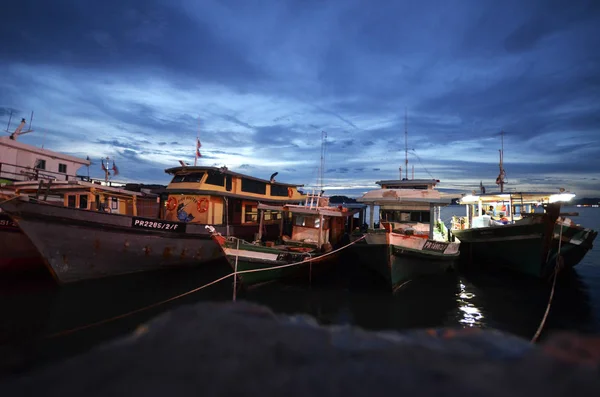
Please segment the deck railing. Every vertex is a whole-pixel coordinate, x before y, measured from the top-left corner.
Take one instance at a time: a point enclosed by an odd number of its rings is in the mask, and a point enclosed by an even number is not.
[[[5,163],[0,162],[0,179],[5,179],[15,181],[26,181],[49,180],[75,180],[78,176],[58,172],[50,171],[34,167]]]

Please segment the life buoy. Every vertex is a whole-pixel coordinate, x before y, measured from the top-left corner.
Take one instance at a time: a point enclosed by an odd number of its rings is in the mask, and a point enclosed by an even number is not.
[[[207,198],[203,198],[197,201],[197,210],[199,213],[203,213],[207,211],[208,211],[209,203],[208,199]]]
[[[288,187],[288,197],[291,198],[293,197],[293,193],[294,193],[292,188],[290,187]]]
[[[177,204],[177,202],[176,198],[171,196],[168,200],[166,204],[166,208],[168,211],[172,211],[176,208]]]

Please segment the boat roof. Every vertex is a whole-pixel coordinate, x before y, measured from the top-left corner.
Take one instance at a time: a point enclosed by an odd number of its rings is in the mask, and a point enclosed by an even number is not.
[[[272,182],[269,180],[259,178],[244,174],[231,171],[226,167],[198,166],[179,166],[181,167],[176,167],[165,169],[165,173],[174,175],[178,174],[211,171],[215,171],[234,176],[253,180],[266,183],[291,187],[303,187],[303,184],[294,184],[284,183],[276,181]]]
[[[323,206],[315,206],[311,207],[304,205],[295,205],[291,204],[281,205],[270,205],[259,203],[258,208],[260,210],[267,210],[288,212],[297,214],[316,215],[320,215],[332,217],[349,217],[359,212],[363,208],[357,208],[351,209],[343,207]]]
[[[461,195],[440,192],[439,190],[430,189],[426,190],[412,189],[377,189],[365,193],[363,196],[357,199],[358,202],[379,205],[393,204],[430,203],[443,205],[444,204],[448,205],[451,204],[453,198],[457,198]]]
[[[386,185],[396,185],[408,187],[412,186],[416,186],[429,185],[434,186],[441,181],[435,179],[400,179],[396,180],[384,180],[376,181],[375,183],[381,186]]]
[[[472,204],[476,203],[480,200],[485,203],[488,202],[493,202],[513,200],[517,203],[523,202],[528,204],[532,203],[547,202],[568,202],[575,197],[575,194],[567,191],[557,192],[535,192],[529,191],[515,192],[493,192],[481,194],[463,194],[459,201],[459,204]]]

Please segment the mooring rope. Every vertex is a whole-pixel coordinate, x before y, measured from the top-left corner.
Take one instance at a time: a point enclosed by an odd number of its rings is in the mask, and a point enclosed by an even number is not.
[[[539,326],[535,334],[530,342],[533,343],[537,342],[538,339],[541,334],[550,311],[550,310],[554,295],[557,276],[560,267],[561,255],[560,256],[562,241],[562,234],[563,228],[562,223],[560,228],[558,248],[555,266],[554,267],[553,281],[548,303],[546,308],[545,313]]]
[[[0,201],[0,205],[10,201],[18,198],[19,196],[16,195],[14,196],[4,200]]]
[[[235,275],[238,274],[262,271],[269,271],[297,265],[306,264],[337,252],[350,246],[365,238],[363,235],[362,237],[344,246],[314,258],[310,258],[300,262],[273,267],[234,272],[201,286],[186,292],[159,302],[115,316],[110,318],[70,329],[52,334],[44,336],[44,339],[54,338],[68,335],[80,331],[98,326],[136,314],[164,304],[181,298],[199,291]]]

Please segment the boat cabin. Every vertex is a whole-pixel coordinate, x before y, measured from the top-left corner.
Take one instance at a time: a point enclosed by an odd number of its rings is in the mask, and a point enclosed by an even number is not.
[[[466,216],[454,216],[452,220],[452,230],[476,228],[505,225],[530,221],[534,216],[543,212],[536,212],[537,207],[543,209],[549,204],[569,202],[576,195],[568,192],[553,193],[549,192],[497,192],[495,193],[486,193],[477,195],[473,194],[465,195],[459,200],[459,204],[466,205]]]
[[[409,179],[389,180],[376,182],[382,188],[367,192],[356,201],[369,205],[370,211],[370,229],[375,229],[374,218],[375,205],[379,207],[380,229],[391,231],[402,231],[427,238],[442,240],[447,238],[447,231],[440,219],[440,207],[451,204],[452,196],[441,193],[434,188],[440,180]]]
[[[39,200],[82,210],[100,211],[124,215],[147,217],[156,217],[159,207],[157,195],[147,191],[134,191],[115,186],[108,186],[97,180],[91,180],[53,181],[46,182],[42,181],[14,182],[11,187],[17,195],[26,195]]]
[[[168,186],[160,192],[160,217],[167,220],[194,223],[228,226],[227,234],[246,239],[253,240],[255,236],[249,234],[252,229],[254,233],[258,232],[259,219],[258,214],[258,202],[273,205],[293,204],[302,202],[306,196],[297,189],[304,185],[289,184],[276,181],[273,176],[268,180],[234,172],[229,170],[225,167],[191,166],[166,169],[166,173],[174,175]],[[265,211],[264,216],[264,223],[270,234],[276,234],[275,229],[282,222],[282,212]],[[249,226],[244,233],[240,230],[242,226]]]
[[[259,204],[258,208],[260,213],[263,214],[270,212],[279,212],[291,216],[290,229],[281,228],[279,238],[287,245],[291,245],[311,247],[327,250],[341,242],[342,238],[348,229],[347,221],[362,210],[362,208],[347,208],[340,205],[336,207],[329,205],[328,198],[318,197],[316,201],[312,202],[308,200],[303,204],[299,205],[290,205],[278,206]],[[259,240],[263,236],[259,233]]]

